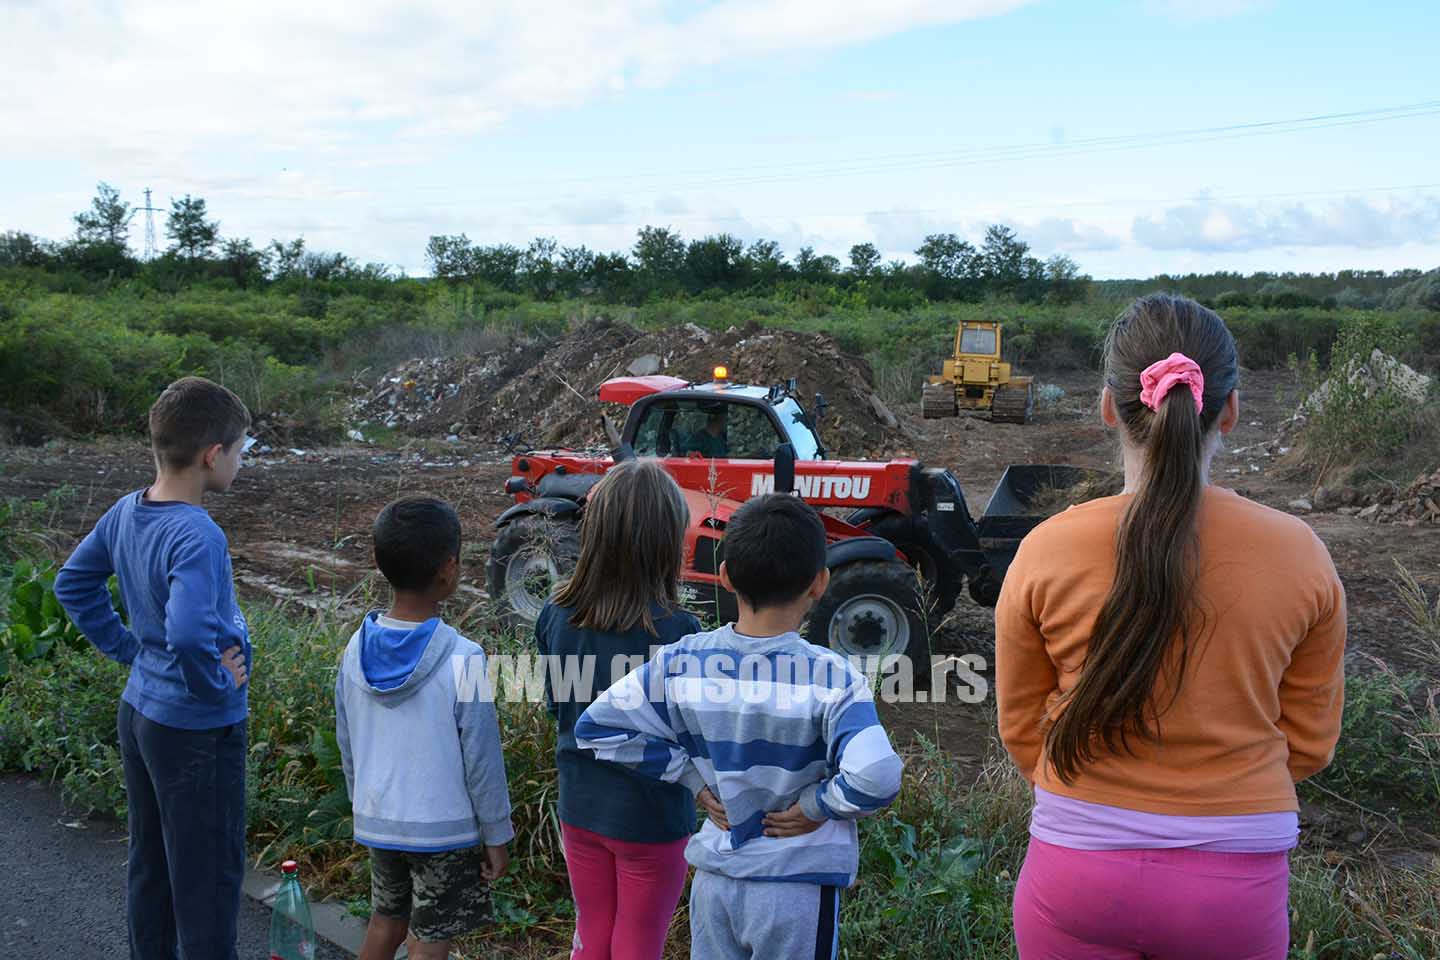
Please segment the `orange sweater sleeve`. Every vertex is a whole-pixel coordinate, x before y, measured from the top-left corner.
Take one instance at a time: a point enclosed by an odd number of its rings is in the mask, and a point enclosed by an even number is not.
[[[1281,714],[1277,725],[1286,737],[1289,749],[1288,767],[1292,777],[1297,782],[1322,770],[1331,762],[1340,733],[1344,695],[1343,661],[1347,627],[1347,610],[1344,590],[1331,564],[1331,582],[1318,620],[1292,652],[1291,661],[1282,676],[1279,692]]]
[[[999,734],[1009,755],[1024,776],[1033,783],[1043,750],[1044,734],[1043,722],[1049,696],[1058,689],[1058,676],[1031,608],[1029,583],[1025,573],[1025,547],[1024,542],[1007,575],[995,611],[996,656],[995,675]]]

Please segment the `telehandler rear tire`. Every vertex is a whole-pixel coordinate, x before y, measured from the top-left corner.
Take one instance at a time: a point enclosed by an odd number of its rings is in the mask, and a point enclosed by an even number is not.
[[[545,603],[563,581],[573,572],[579,553],[579,531],[573,515],[558,517],[533,514],[516,518],[500,530],[487,562],[487,585],[491,598],[498,604],[500,618],[507,628],[526,631],[533,627]]]

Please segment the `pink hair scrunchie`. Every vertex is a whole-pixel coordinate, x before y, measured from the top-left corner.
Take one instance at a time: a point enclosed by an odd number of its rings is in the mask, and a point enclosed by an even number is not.
[[[1203,413],[1204,375],[1198,364],[1184,354],[1176,352],[1148,367],[1140,374],[1141,390],[1140,399],[1143,404],[1153,410],[1158,411],[1160,405],[1171,390],[1182,384],[1187,385],[1194,398],[1197,414]]]

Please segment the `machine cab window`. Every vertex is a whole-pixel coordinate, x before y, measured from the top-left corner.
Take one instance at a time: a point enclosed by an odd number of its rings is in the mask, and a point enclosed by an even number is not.
[[[965,327],[961,335],[960,353],[965,354],[992,355],[996,354],[997,332],[994,328],[987,328]]]
[[[807,421],[806,416],[799,404],[792,398],[787,397],[773,406],[782,423],[786,425],[790,441],[794,447],[796,460],[806,460],[821,459],[822,449],[816,435]]]
[[[754,404],[695,398],[673,398],[654,402],[646,410],[636,428],[633,446],[638,456],[750,459],[772,459],[782,438],[764,409]]]

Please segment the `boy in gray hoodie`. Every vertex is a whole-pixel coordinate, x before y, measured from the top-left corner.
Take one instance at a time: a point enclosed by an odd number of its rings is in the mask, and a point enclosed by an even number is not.
[[[335,684],[337,736],[352,804],[355,839],[372,850],[372,915],[359,960],[390,960],[408,935],[408,955],[419,960],[448,957],[450,940],[489,921],[488,885],[508,869],[507,843],[514,835],[496,711],[487,689],[458,694],[453,658],[463,657],[466,674],[485,676],[484,652],[439,618],[439,606],[458,586],[461,528],[455,509],[441,500],[419,496],[400,499],[382,509],[374,524],[375,564],[394,589],[393,605],[387,614],[369,613],[346,647]]]

